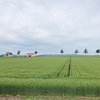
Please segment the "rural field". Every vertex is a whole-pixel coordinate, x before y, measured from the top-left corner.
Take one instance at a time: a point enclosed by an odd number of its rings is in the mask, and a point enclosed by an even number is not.
[[[87,56],[46,56],[26,57],[0,57],[0,95],[19,95],[34,96],[38,95],[43,96],[68,96],[75,97],[73,96],[92,97],[99,98],[94,100],[100,100],[100,56],[89,56],[85,55]],[[61,100],[66,100],[64,99],[58,99]],[[48,99],[48,100],[52,100],[51,99]],[[56,99],[52,99],[53,100],[55,100]],[[27,99],[30,100],[32,99]],[[45,99],[40,99],[43,100]],[[72,99],[67,99],[70,100]],[[95,99],[90,99],[93,100]]]

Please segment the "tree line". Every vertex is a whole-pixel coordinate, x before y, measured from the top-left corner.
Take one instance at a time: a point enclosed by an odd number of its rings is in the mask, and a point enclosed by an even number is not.
[[[85,56],[88,52],[88,50],[87,49],[84,49],[83,53],[85,53]],[[98,54],[100,53],[100,49],[98,49],[94,52]],[[77,54],[79,53],[79,50],[77,48],[74,53]],[[60,53],[64,53],[64,51],[65,50],[61,49]]]

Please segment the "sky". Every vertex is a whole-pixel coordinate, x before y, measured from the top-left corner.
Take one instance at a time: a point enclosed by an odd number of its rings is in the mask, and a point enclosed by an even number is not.
[[[73,54],[77,48],[79,52],[79,54],[83,54],[83,52],[85,48],[87,49],[89,54],[95,54],[96,49],[100,49],[100,0],[0,0],[0,54],[3,54],[8,51],[14,53],[12,54],[17,54],[17,51],[20,50],[22,55],[23,54],[27,54],[25,53],[30,52],[38,51],[38,54],[60,54],[60,50],[63,49],[65,54]]]

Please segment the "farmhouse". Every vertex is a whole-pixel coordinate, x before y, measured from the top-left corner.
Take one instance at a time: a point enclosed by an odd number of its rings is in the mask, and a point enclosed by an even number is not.
[[[10,52],[7,52],[3,55],[6,57],[10,57],[14,55]]]
[[[35,56],[35,53],[29,52],[31,53],[27,53],[27,56],[30,57]]]

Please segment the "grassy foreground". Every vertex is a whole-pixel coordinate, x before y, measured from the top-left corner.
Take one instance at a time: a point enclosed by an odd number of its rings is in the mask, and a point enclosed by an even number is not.
[[[100,97],[91,97],[77,96],[72,96],[74,97],[70,96],[28,96],[21,98],[24,100],[100,100]]]
[[[35,57],[31,58],[25,57],[18,57],[12,58],[14,57],[8,58],[10,57],[6,58],[1,57],[0,60],[0,94],[3,95],[1,94],[17,95],[17,94],[22,95],[51,95],[70,96],[95,96],[99,97],[100,95],[100,57],[98,56],[74,56],[70,57],[66,56],[45,56],[43,57]]]
[[[72,96],[74,97],[68,96],[42,96],[44,95],[40,96],[22,96],[18,95],[14,96],[10,95],[1,95],[0,98],[0,100],[100,100],[100,97],[91,97],[77,96]]]

